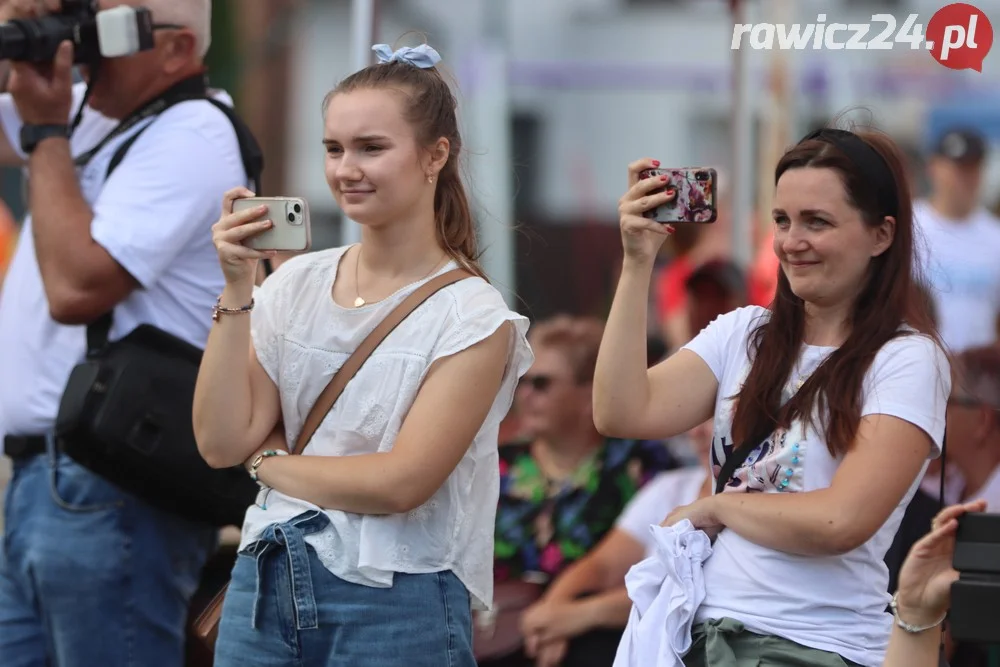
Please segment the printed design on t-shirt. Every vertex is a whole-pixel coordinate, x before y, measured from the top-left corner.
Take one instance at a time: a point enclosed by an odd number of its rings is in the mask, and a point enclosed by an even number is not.
[[[724,491],[757,492],[785,492],[802,490],[802,464],[806,446],[805,439],[801,437],[802,427],[797,421],[790,429],[779,428],[761,443],[754,448],[726,485]],[[725,461],[732,452],[735,446],[729,434],[713,439],[712,456],[713,477],[717,478]]]
[[[807,446],[806,429],[801,420],[796,420],[787,428],[778,428],[762,442],[754,447],[745,460],[736,470],[724,488],[724,492],[794,492],[803,490],[803,464]],[[725,462],[739,444],[733,441],[731,430],[735,408],[735,401],[727,396],[723,401],[715,421],[711,454],[713,478],[717,480]],[[804,376],[785,389],[784,401],[791,398],[793,388],[797,391],[804,381]],[[744,371],[740,387],[749,371],[749,365]]]

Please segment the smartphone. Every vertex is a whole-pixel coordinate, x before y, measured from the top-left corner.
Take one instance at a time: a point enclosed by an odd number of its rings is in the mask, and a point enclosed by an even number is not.
[[[718,213],[717,190],[717,171],[712,168],[695,167],[693,168],[665,168],[645,170],[639,174],[641,179],[665,176],[669,178],[662,189],[656,189],[654,193],[664,192],[669,185],[678,191],[674,200],[645,212],[643,216],[665,224],[692,223],[712,223],[716,221]]]
[[[268,207],[267,211],[252,221],[270,220],[274,223],[272,228],[244,240],[243,245],[258,250],[295,251],[307,251],[311,244],[311,230],[308,204],[303,198],[291,197],[253,197],[234,200],[233,213],[238,212],[264,205]]]

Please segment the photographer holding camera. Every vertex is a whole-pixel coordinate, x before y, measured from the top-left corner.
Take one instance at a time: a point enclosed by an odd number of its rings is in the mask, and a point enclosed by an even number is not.
[[[210,41],[211,0],[72,0],[36,2],[0,0],[0,56],[11,69],[5,94],[0,95],[0,163],[27,166],[29,214],[0,296],[0,422],[14,471],[7,493],[4,545],[0,558],[0,653],[5,667],[181,666],[188,608],[205,562],[215,546],[218,523],[169,510],[172,501],[156,502],[155,493],[187,477],[171,467],[169,457],[182,452],[174,432],[190,431],[193,371],[170,386],[169,368],[195,368],[211,322],[210,312],[224,283],[211,238],[220,194],[259,178],[246,156],[258,148],[233,112],[228,94],[207,89],[203,59]],[[122,457],[126,444],[147,457],[159,452],[167,463],[139,483]],[[107,474],[96,474],[87,453],[108,457]],[[87,83],[73,84],[73,65],[80,65]]]

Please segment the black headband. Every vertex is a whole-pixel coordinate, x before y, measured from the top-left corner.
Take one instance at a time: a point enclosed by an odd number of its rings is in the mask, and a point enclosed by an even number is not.
[[[860,173],[861,180],[874,190],[875,197],[882,214],[894,217],[898,215],[898,207],[896,183],[892,172],[884,158],[866,142],[854,133],[838,129],[827,128],[815,131],[805,136],[799,143],[810,140],[823,141],[834,146],[847,156]]]

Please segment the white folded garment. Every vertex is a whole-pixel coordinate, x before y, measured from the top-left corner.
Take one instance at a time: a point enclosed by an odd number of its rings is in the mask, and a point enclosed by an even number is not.
[[[626,576],[625,581],[629,596],[633,603],[630,617],[617,651],[613,667],[683,667],[682,656],[690,649],[692,628],[695,612],[706,596],[702,564],[712,553],[711,540],[705,532],[695,529],[688,519],[670,527],[649,526],[655,542],[654,554],[633,566]]]

